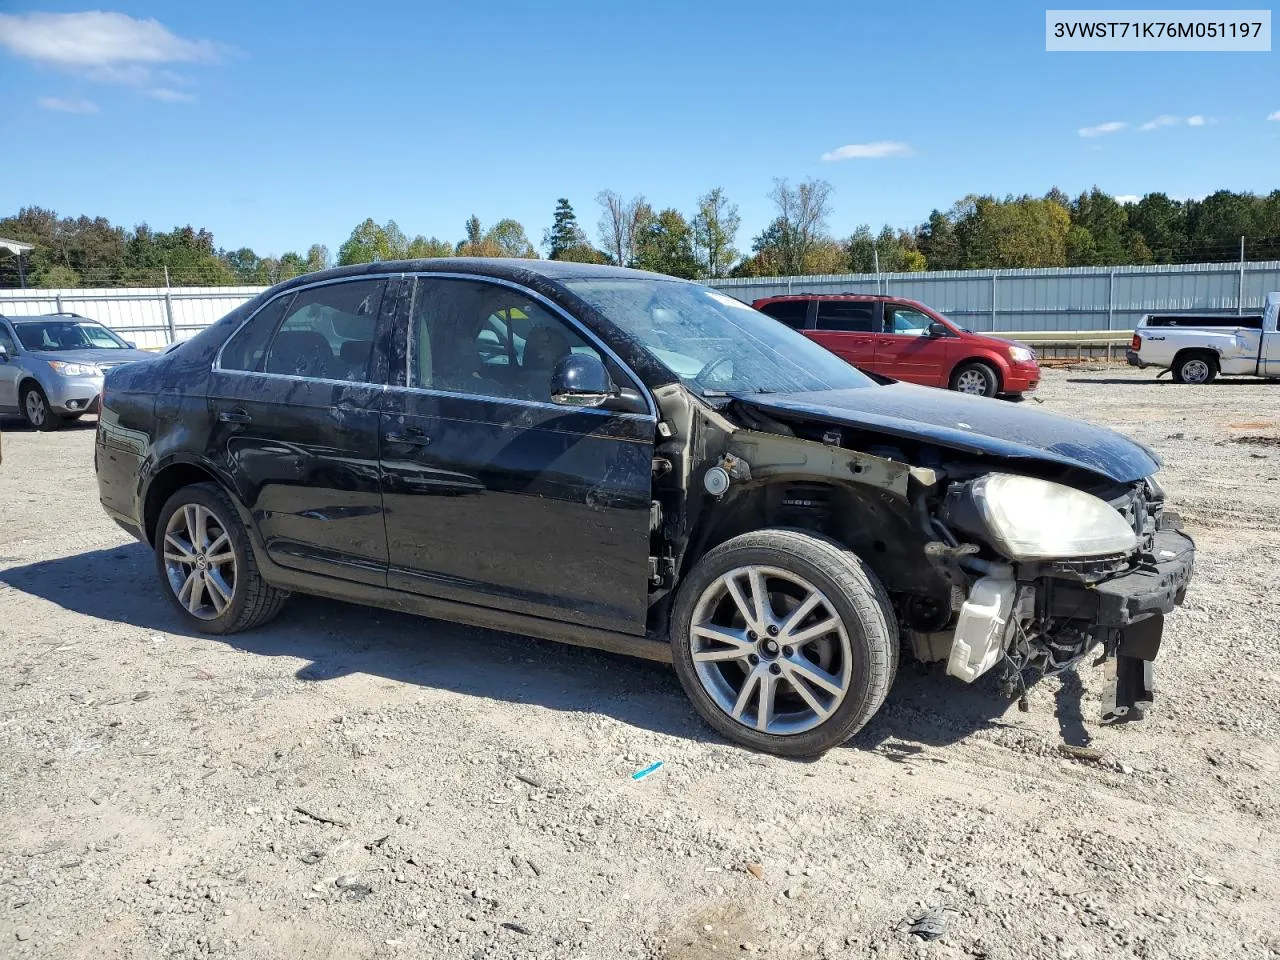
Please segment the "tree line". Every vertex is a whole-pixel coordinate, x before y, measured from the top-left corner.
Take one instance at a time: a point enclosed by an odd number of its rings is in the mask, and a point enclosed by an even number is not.
[[[843,238],[830,231],[834,189],[827,181],[811,179],[795,184],[776,179],[769,194],[774,216],[743,253],[738,250],[739,210],[718,186],[701,195],[688,215],[673,207],[655,208],[642,194],[627,199],[609,189],[595,197],[599,213],[594,239],[585,230],[568,198],[559,198],[538,249],[516,219],[501,219],[487,228],[473,214],[458,241],[406,235],[393,219],[382,225],[369,218],[354,228],[333,259],[323,243],[277,256],[260,256],[249,248],[218,248],[210,231],[189,226],[158,233],[144,223],[127,230],[101,217],[61,217],[53,211],[32,205],[0,220],[0,237],[32,244],[20,277],[16,257],[0,257],[0,287],[40,287],[270,284],[329,266],[393,259],[456,256],[539,258],[619,264],[690,279],[938,270],[1220,262],[1239,258],[1242,237],[1247,260],[1280,259],[1280,189],[1267,195],[1221,190],[1200,199],[1176,199],[1157,192],[1123,202],[1096,187],[1073,198],[1055,187],[1042,196],[970,195],[911,229],[862,225]]]

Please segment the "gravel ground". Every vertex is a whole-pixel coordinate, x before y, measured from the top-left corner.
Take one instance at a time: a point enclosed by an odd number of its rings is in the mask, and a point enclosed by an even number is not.
[[[0,957],[572,958],[849,957],[1274,957],[1280,954],[1280,629],[1280,600],[1271,573],[1279,566],[1280,386],[1249,381],[1183,388],[1122,367],[1050,370],[1036,404],[1124,429],[1162,453],[1169,499],[1199,543],[1198,571],[1186,607],[1170,618],[1160,662],[1160,702],[1145,724],[1099,727],[1101,669],[1036,685],[1024,714],[993,690],[905,668],[883,711],[851,744],[809,764],[758,756],[719,742],[695,718],[666,666],[304,597],[267,628],[222,640],[185,632],[162,600],[146,548],[131,542],[98,510],[91,461],[93,422],[41,436],[6,423],[0,488]],[[927,943],[901,927],[929,907],[942,913],[946,935]],[[639,783],[630,774],[661,759],[664,767]]]

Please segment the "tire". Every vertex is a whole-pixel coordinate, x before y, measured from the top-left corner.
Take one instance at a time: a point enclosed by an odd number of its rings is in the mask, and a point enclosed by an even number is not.
[[[157,520],[154,551],[157,571],[166,595],[189,627],[204,633],[223,635],[236,633],[265,624],[278,614],[290,594],[270,586],[261,576],[246,530],[230,497],[214,483],[200,483],[178,489],[165,503]],[[218,545],[224,533],[228,543]],[[190,562],[179,559],[184,555],[191,558]]]
[[[33,429],[44,432],[55,430],[61,425],[61,420],[52,412],[46,395],[41,386],[32,380],[22,384],[20,402],[21,412],[28,425]]]
[[[670,635],[675,669],[685,691],[700,716],[724,737],[745,747],[791,758],[813,757],[843,743],[866,724],[883,703],[892,683],[899,654],[898,626],[886,591],[858,556],[831,539],[803,531],[774,528],[747,533],[715,547],[696,564],[679,589],[673,609]],[[755,588],[761,582],[768,602],[764,619],[775,632],[756,631]],[[771,693],[768,710],[760,706],[765,692]],[[789,635],[804,641],[787,645]]]
[[[1176,358],[1172,371],[1174,381],[1179,384],[1198,385],[1208,384],[1214,380],[1218,373],[1217,358],[1213,354],[1201,351],[1184,354]]]
[[[994,398],[999,391],[999,378],[995,370],[987,364],[979,361],[972,361],[961,364],[953,373],[950,382],[950,389],[957,392]]]

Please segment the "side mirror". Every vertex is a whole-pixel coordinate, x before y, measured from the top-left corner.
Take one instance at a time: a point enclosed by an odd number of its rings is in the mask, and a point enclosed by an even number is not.
[[[572,353],[561,359],[553,371],[550,383],[551,401],[556,404],[571,407],[601,407],[608,400],[619,395],[619,391],[612,381],[602,361],[594,356]]]
[[[944,337],[949,335],[950,331],[945,325],[939,322],[935,321],[928,326],[927,330],[929,337]]]
[[[132,341],[125,341],[127,347],[131,349],[137,349],[136,343]]]

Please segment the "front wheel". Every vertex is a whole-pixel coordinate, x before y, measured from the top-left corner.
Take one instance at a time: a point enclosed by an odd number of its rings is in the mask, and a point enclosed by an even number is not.
[[[29,382],[22,388],[22,399],[21,406],[23,414],[29,426],[38,431],[46,431],[55,430],[62,422],[52,414],[47,397],[43,390],[38,384]]]
[[[963,364],[954,371],[950,385],[952,390],[968,394],[989,397],[995,397],[999,389],[999,379],[996,371],[986,364],[975,361]]]
[[[862,728],[883,703],[892,682],[899,648],[897,625],[888,596],[872,572],[853,552],[825,537],[796,530],[768,529],[741,535],[711,550],[699,561],[680,588],[672,614],[671,638],[674,665],[684,689],[702,718],[728,739],[750,748],[789,757],[812,757],[840,744]]]
[[[277,616],[289,593],[270,587],[260,575],[244,525],[226,492],[210,482],[183,487],[171,496],[162,509],[156,526],[155,551],[157,569],[168,596],[188,626],[208,634],[231,634],[256,627]]]

